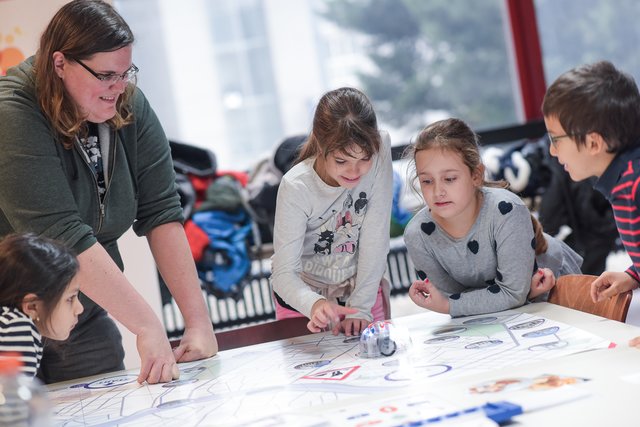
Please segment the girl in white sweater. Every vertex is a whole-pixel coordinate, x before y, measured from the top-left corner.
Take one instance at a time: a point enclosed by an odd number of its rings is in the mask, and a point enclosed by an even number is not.
[[[389,318],[389,283],[384,277],[389,246],[389,232],[392,195],[392,163],[389,136],[378,130],[375,112],[367,96],[354,88],[341,88],[326,93],[320,100],[315,112],[311,134],[301,149],[297,163],[283,178],[278,191],[274,231],[274,254],[272,260],[272,283],[276,301],[276,315],[278,319],[299,316],[309,317],[308,329],[314,333],[330,328],[335,335],[342,331],[347,335],[358,335],[371,321]]]

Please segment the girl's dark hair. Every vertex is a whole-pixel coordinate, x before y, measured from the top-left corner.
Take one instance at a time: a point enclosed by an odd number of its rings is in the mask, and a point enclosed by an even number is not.
[[[66,149],[70,148],[77,134],[86,132],[85,120],[78,108],[66,92],[62,80],[56,75],[53,59],[53,53],[59,51],[69,60],[82,60],[87,59],[100,52],[111,52],[130,45],[134,42],[134,36],[128,25],[112,6],[102,0],[75,0],[63,5],[54,16],[41,36],[39,48],[36,54],[34,66],[36,91],[39,105]],[[130,99],[134,90],[134,83],[129,83],[125,91],[118,99],[116,106],[116,115],[107,122],[116,130],[132,122],[133,118],[130,105]]]
[[[78,271],[79,265],[76,256],[65,246],[53,240],[30,233],[25,234],[10,234],[0,241],[0,305],[21,310],[23,299],[28,293],[33,293],[42,301],[43,310],[41,321],[48,326],[51,314],[69,284]]]
[[[483,177],[483,186],[503,188],[507,188],[508,184],[505,180],[497,181],[493,181],[485,179],[484,174],[484,165],[483,165],[477,136],[464,121],[456,118],[450,118],[430,124],[421,131],[415,141],[408,147],[403,156],[407,159],[412,166],[413,180],[417,180],[417,174],[415,162],[415,156],[417,152],[429,149],[437,149],[446,150],[460,154],[464,164],[468,167],[472,174],[479,169]]]
[[[301,149],[297,161],[299,162],[311,157],[320,156],[326,157],[330,152],[339,151],[344,151],[353,144],[357,145],[368,158],[378,152],[380,147],[381,141],[375,113],[371,103],[365,94],[355,88],[343,87],[326,93],[320,100],[315,111],[311,134]]]

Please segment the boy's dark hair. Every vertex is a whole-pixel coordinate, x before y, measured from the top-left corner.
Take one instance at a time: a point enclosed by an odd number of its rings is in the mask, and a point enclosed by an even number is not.
[[[36,294],[43,304],[42,322],[48,324],[49,318],[68,285],[76,274],[79,268],[77,258],[67,247],[53,240],[30,233],[25,234],[10,234],[0,241],[0,305],[21,310],[23,298],[30,293]]]
[[[590,133],[595,132],[601,135],[607,143],[607,152],[612,153],[620,152],[640,143],[640,94],[633,77],[615,68],[613,64],[607,61],[602,61],[591,64],[583,65],[572,69],[559,76],[547,90],[542,105],[542,112],[545,117],[556,117],[566,133],[581,145],[586,145],[586,136]]]

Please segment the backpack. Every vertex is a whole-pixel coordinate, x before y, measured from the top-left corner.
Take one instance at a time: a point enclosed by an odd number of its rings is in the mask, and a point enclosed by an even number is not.
[[[271,243],[273,239],[273,232],[277,194],[280,182],[284,174],[293,167],[300,148],[307,139],[307,135],[296,135],[285,139],[278,145],[272,156],[261,160],[254,168],[249,177],[246,189],[248,203],[252,211],[252,215],[258,224],[260,236],[263,243]]]

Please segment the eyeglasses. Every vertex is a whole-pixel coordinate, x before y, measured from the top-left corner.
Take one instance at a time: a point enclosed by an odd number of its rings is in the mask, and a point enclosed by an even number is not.
[[[555,136],[548,134],[549,139],[551,144],[555,148],[557,148],[557,144],[558,140],[565,138],[570,138],[571,136],[566,134]]]
[[[139,70],[134,63],[128,70],[121,74],[113,73],[105,74],[96,72],[89,67],[81,61],[76,59],[75,61],[79,64],[90,73],[97,79],[103,83],[110,85],[116,84],[122,80],[126,83],[133,81],[136,77]]]

